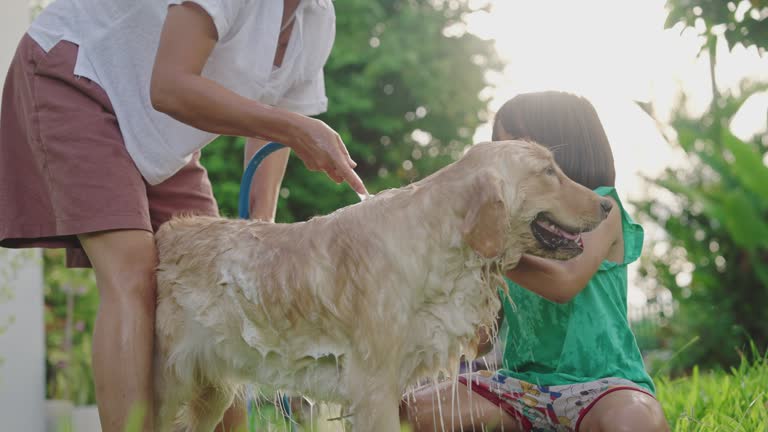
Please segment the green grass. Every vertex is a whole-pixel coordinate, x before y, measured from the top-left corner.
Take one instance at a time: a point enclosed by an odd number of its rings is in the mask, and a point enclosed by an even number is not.
[[[249,416],[249,431],[254,432],[266,431],[283,432],[292,432],[287,422],[276,408],[272,405],[263,405],[256,410],[255,415]]]
[[[657,394],[673,432],[712,432],[716,431],[739,432],[768,432],[768,355],[751,362],[743,358],[740,366],[729,371],[716,371],[700,372],[696,366],[689,376],[676,379],[656,378]]]
[[[768,432],[768,353],[752,362],[743,357],[740,366],[727,371],[713,371],[701,372],[695,366],[689,376],[672,379],[665,377],[656,377],[657,396],[661,403],[671,428],[672,432]],[[289,428],[279,412],[271,404],[262,404],[249,419],[249,431],[290,432]],[[138,431],[137,421],[133,421],[133,426],[125,431]],[[313,430],[309,427],[299,427],[300,432]]]
[[[702,372],[695,366],[690,376],[673,379],[662,377],[656,377],[657,394],[673,432],[768,432],[768,354],[753,361],[743,358],[740,366],[727,371],[722,370]],[[266,405],[262,408],[261,422],[250,431],[290,431],[282,427],[273,407]],[[269,421],[273,422],[268,428]]]
[[[768,354],[753,361],[743,358],[740,366],[727,371],[721,370],[702,372],[696,366],[689,376],[673,379],[665,377],[656,377],[657,396],[661,402],[672,432],[768,432]],[[260,431],[290,432],[271,405],[263,405],[257,419],[252,419],[251,432]]]

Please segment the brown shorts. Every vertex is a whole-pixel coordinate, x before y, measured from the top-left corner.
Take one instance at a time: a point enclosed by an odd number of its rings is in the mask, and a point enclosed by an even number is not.
[[[90,264],[77,238],[79,234],[118,229],[136,229],[155,231],[161,224],[177,214],[219,215],[206,170],[199,164],[199,154],[171,178],[154,187],[145,182],[125,148],[118,122],[108,96],[100,86],[88,79],[73,75],[79,46],[65,41],[60,42],[47,53],[26,34],[19,45],[5,81],[0,112],[0,246],[14,248],[34,247],[67,248],[67,266],[89,268]]]

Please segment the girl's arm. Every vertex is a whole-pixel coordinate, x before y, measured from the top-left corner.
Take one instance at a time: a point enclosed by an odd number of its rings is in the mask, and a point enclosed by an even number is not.
[[[250,137],[280,142],[292,148],[310,170],[323,170],[336,182],[347,181],[357,193],[366,194],[365,187],[353,170],[355,166],[338,134],[321,121],[288,111],[272,107],[244,97],[207,78],[201,76],[202,70],[218,40],[217,30],[210,16],[199,6],[191,2],[185,2],[180,5],[169,7],[159,44],[152,75],[150,94],[152,104],[155,109],[196,128],[217,134]]]
[[[595,229],[587,233],[582,234],[584,249],[580,255],[567,261],[561,261],[524,254],[517,267],[507,272],[506,276],[519,285],[551,301],[559,303],[567,303],[581,291],[597,271],[602,261],[607,258],[612,246],[621,239],[621,216],[620,207],[612,198],[607,197],[613,201],[613,208],[606,219]]]

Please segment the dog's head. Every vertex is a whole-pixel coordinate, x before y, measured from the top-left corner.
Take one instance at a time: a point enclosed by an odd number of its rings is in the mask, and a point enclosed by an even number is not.
[[[494,258],[505,254],[518,255],[524,252],[547,258],[568,259],[575,257],[584,250],[580,234],[592,230],[606,218],[612,207],[612,202],[568,178],[557,165],[550,150],[536,143],[524,141],[502,141],[477,144],[456,164],[465,166],[461,171],[474,173],[466,196],[466,212],[462,226],[462,234],[465,242],[480,255],[486,258]]]

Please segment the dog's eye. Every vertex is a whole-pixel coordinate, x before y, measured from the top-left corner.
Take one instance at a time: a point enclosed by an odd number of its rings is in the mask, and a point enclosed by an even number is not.
[[[556,174],[556,172],[554,168],[552,167],[547,167],[545,171],[545,175],[551,176],[555,176]]]

